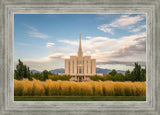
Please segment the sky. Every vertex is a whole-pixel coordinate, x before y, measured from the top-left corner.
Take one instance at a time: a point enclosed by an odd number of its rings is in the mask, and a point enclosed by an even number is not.
[[[81,33],[82,44],[82,48],[84,56],[90,56],[94,59],[96,59],[96,67],[107,69],[126,70],[132,70],[136,61],[144,68],[146,61],[146,14],[15,14],[14,17],[14,61],[15,67],[19,58],[25,64],[30,67],[31,71],[33,69],[40,71],[47,70],[51,70],[60,68],[64,68],[64,59],[68,58],[72,55],[76,56],[78,51],[79,35]]]

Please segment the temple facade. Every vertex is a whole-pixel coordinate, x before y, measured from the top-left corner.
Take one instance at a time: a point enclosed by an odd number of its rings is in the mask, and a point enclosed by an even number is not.
[[[91,59],[91,56],[83,56],[83,53],[81,45],[81,35],[80,33],[79,43],[79,47],[78,49],[77,56],[70,56],[70,58],[69,59],[65,59],[65,75],[70,75],[71,77],[71,79],[69,80],[74,81],[89,81],[91,76],[95,75],[104,75],[99,73],[99,74],[96,73],[96,59]]]

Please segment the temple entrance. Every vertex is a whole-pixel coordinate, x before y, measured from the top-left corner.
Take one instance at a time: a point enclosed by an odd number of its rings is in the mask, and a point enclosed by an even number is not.
[[[84,81],[84,76],[78,76],[78,77],[77,81],[80,82]]]
[[[79,82],[82,82],[82,77],[79,77]]]

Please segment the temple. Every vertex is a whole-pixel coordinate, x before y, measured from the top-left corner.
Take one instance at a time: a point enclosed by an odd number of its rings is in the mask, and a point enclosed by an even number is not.
[[[96,59],[91,59],[91,56],[83,56],[83,53],[81,43],[81,35],[80,33],[79,43],[78,54],[77,52],[78,56],[70,56],[70,59],[65,59],[65,75],[70,75],[71,77],[71,79],[69,80],[74,81],[79,81],[77,82],[84,81],[89,81],[91,76],[96,75],[104,75],[102,74],[96,74]],[[62,75],[61,73],[60,75]]]

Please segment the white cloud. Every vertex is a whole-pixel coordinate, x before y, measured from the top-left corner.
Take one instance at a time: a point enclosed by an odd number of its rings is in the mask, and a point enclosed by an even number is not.
[[[40,38],[45,39],[50,38],[50,36],[45,34],[38,31],[38,29],[37,29],[33,26],[25,25],[25,28],[26,26],[29,30],[28,34],[29,34],[30,37]]]
[[[53,59],[54,58],[65,59],[65,54],[61,53],[55,53],[49,56],[48,57],[48,58]]]
[[[18,45],[23,46],[29,46],[31,44],[23,43],[18,43]]]
[[[35,27],[24,24],[24,26],[33,31],[38,31]]]
[[[47,35],[39,32],[30,31],[29,33],[30,37],[40,38],[44,39],[51,38]]]
[[[25,64],[30,67],[30,70],[34,70],[33,69],[40,71],[47,70],[51,70],[59,68],[64,68],[64,58],[65,58],[64,54],[56,53],[39,59],[21,59],[21,61]],[[16,66],[17,62],[18,63],[16,60],[14,64],[15,68]]]
[[[108,24],[112,27],[122,27],[132,25],[137,23],[138,22],[143,20],[145,16],[143,15],[130,16],[128,15],[122,15],[121,17],[110,24]]]
[[[66,43],[72,45],[78,45],[78,42],[74,41],[66,40],[57,40],[60,42]]]
[[[142,25],[136,28],[131,29],[130,32],[138,32],[147,27],[145,26],[147,25]]]
[[[146,37],[146,33],[140,33],[138,34],[127,36],[122,37],[118,39],[111,38],[105,37],[95,37],[87,36],[87,39],[82,39],[82,48],[84,55],[91,55],[93,59],[94,58],[97,59],[97,62],[105,62],[111,60],[117,60],[121,59],[123,62],[124,58],[125,57],[114,57],[115,53],[116,52],[121,53],[118,51],[123,51],[124,48],[127,54],[128,52],[129,51],[125,49],[129,48],[131,48],[130,49],[137,45],[140,40],[136,40],[142,38],[142,37]],[[65,55],[70,56],[73,51],[73,49],[77,51],[78,51],[78,40],[76,41],[64,40],[60,40],[58,41],[67,45],[64,46],[68,47],[67,50],[69,50],[64,52],[71,52],[63,55]],[[142,61],[146,59],[140,57],[144,57],[144,54],[138,54],[135,56],[128,54],[130,55],[125,54],[126,58],[127,56],[126,61],[132,61],[132,58],[134,62],[137,58],[137,60],[141,60]],[[140,49],[144,47],[139,46],[138,48]],[[76,55],[76,53],[72,53],[75,55]],[[63,52],[64,51],[60,52],[63,53]],[[134,52],[136,52],[135,50]],[[133,47],[130,47],[131,46]]]
[[[54,47],[52,46],[56,44],[54,43],[50,43],[52,42],[48,43],[47,42],[46,47],[49,48]]]
[[[120,62],[130,62],[128,61],[134,62],[141,61],[145,62],[145,50],[144,52],[145,45],[144,41],[146,40],[146,33],[140,33],[138,34],[131,35],[129,36],[125,36],[117,39],[113,38],[103,37],[97,37],[87,36],[87,39],[82,39],[82,48],[84,56],[88,55],[92,56],[92,58],[96,59],[97,65],[98,66],[99,64],[97,63],[101,62],[101,66],[107,62],[113,61],[115,62],[119,61]],[[53,51],[49,53],[51,54],[50,55],[43,58],[37,59],[25,59],[21,60],[24,61],[31,69],[42,70],[46,69],[51,70],[51,69],[60,68],[64,67],[64,59],[67,58],[68,58],[73,55],[77,55],[78,48],[79,42],[78,40],[59,40],[60,43],[61,41],[61,46],[55,47],[53,49],[51,48],[49,49]]]
[[[111,29],[107,24],[103,24],[105,25],[98,26],[97,30],[98,29],[102,31],[107,33],[114,34],[113,31],[112,27]]]
[[[126,29],[130,29],[128,30],[133,29],[134,29],[133,26],[134,25],[143,20],[144,20],[145,16],[146,15],[138,15],[134,16],[126,15],[122,15],[120,18],[113,21],[109,24],[106,24],[100,25],[96,28],[102,31],[107,33],[114,34],[114,28]],[[141,30],[134,30],[132,31],[137,31],[137,32]]]

